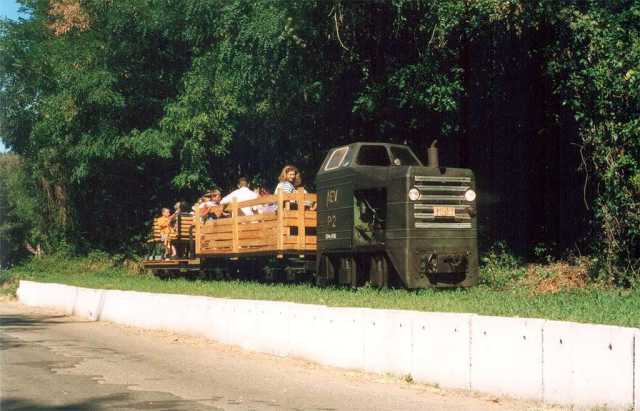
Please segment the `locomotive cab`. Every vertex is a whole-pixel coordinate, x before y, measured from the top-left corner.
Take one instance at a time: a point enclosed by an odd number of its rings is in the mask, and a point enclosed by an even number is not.
[[[316,178],[318,202],[317,239],[317,281],[359,286],[369,282],[377,286],[400,285],[410,289],[428,287],[473,286],[478,280],[477,226],[475,212],[475,180],[471,170],[439,167],[435,164],[424,166],[408,146],[380,143],[354,143],[330,150],[322,164]]]

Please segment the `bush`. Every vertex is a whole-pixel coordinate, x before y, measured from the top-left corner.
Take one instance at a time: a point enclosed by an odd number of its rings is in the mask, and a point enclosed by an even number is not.
[[[31,220],[31,216],[35,208],[35,204],[26,186],[26,179],[23,172],[22,162],[18,156],[7,154],[0,154],[0,267],[8,268],[29,254],[25,246],[37,236],[37,232]]]
[[[522,265],[521,260],[513,254],[506,243],[501,241],[495,243],[484,257],[481,258],[481,270],[480,283],[499,290],[507,288],[523,278],[526,272]]]
[[[586,201],[593,193],[594,200],[590,202],[594,217],[595,239],[594,253],[598,256],[593,271],[596,277],[611,284],[630,286],[640,281],[640,159],[640,49],[640,5],[636,2],[620,3],[594,2],[588,7],[570,6],[564,16],[569,23],[571,41],[567,45],[567,50],[556,52],[559,59],[548,66],[559,75],[559,91],[565,94],[564,104],[571,109],[578,126],[582,143],[580,150],[587,179]],[[567,61],[566,55],[574,56]]]

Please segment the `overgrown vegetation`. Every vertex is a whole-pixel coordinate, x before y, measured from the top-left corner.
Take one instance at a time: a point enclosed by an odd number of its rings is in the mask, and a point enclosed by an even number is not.
[[[213,281],[191,280],[185,278],[164,280],[155,277],[143,271],[137,263],[120,259],[115,260],[103,254],[95,253],[85,258],[70,258],[66,255],[35,258],[9,271],[0,271],[0,282],[5,293],[14,293],[18,279],[63,283],[85,287],[210,296],[228,298],[269,300],[328,305],[447,312],[466,312],[487,315],[530,317],[639,327],[640,320],[640,292],[592,284],[571,285],[562,281],[567,270],[556,271],[554,265],[542,265],[530,266],[528,270],[517,264],[518,275],[509,274],[515,269],[509,258],[498,254],[495,261],[487,262],[482,272],[483,284],[471,289],[409,291],[402,289],[380,289],[365,287],[354,290],[343,288],[319,288],[311,285],[271,284],[243,281]],[[561,285],[553,287],[538,287],[552,277]],[[508,261],[504,267],[500,265],[502,261]]]
[[[293,161],[303,170],[308,184],[327,148],[356,140],[406,142],[420,154],[438,137],[443,165],[473,168],[478,181],[481,246],[485,249],[499,239],[507,240],[520,258],[530,257],[536,243],[556,244],[559,250],[575,247],[592,256],[589,272],[603,282],[629,288],[640,279],[640,5],[637,1],[401,0],[362,2],[339,0],[185,0],[172,1],[20,0],[29,18],[0,21],[0,134],[14,155],[1,158],[2,266],[7,266],[27,255],[26,244],[49,255],[63,249],[76,252],[97,249],[134,255],[145,239],[152,214],[179,199],[193,200],[199,192],[216,184],[227,189],[240,174],[272,184],[282,164]],[[490,264],[488,278],[502,288],[528,277],[528,270],[492,271]],[[490,263],[500,256],[488,253]]]

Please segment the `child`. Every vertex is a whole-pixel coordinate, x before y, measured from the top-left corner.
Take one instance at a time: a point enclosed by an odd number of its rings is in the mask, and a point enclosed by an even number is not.
[[[171,243],[171,235],[173,234],[173,230],[171,226],[171,214],[169,208],[162,208],[162,215],[157,220],[158,227],[160,234],[161,240],[163,243],[165,250],[165,258],[167,259],[176,255],[175,247]]]
[[[174,208],[175,212],[169,216],[170,223],[172,227],[175,227],[177,223],[178,217],[183,211],[182,210],[183,206],[182,202],[177,202],[174,206]]]

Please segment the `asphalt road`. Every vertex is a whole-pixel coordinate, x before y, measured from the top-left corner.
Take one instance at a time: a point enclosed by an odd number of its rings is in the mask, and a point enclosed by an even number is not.
[[[162,332],[144,330],[105,322],[92,322],[6,301],[0,303],[0,410],[94,410],[109,409],[142,410],[350,410],[518,410],[553,409],[542,405],[404,382],[400,378],[333,369],[298,360],[252,353],[206,340]]]

